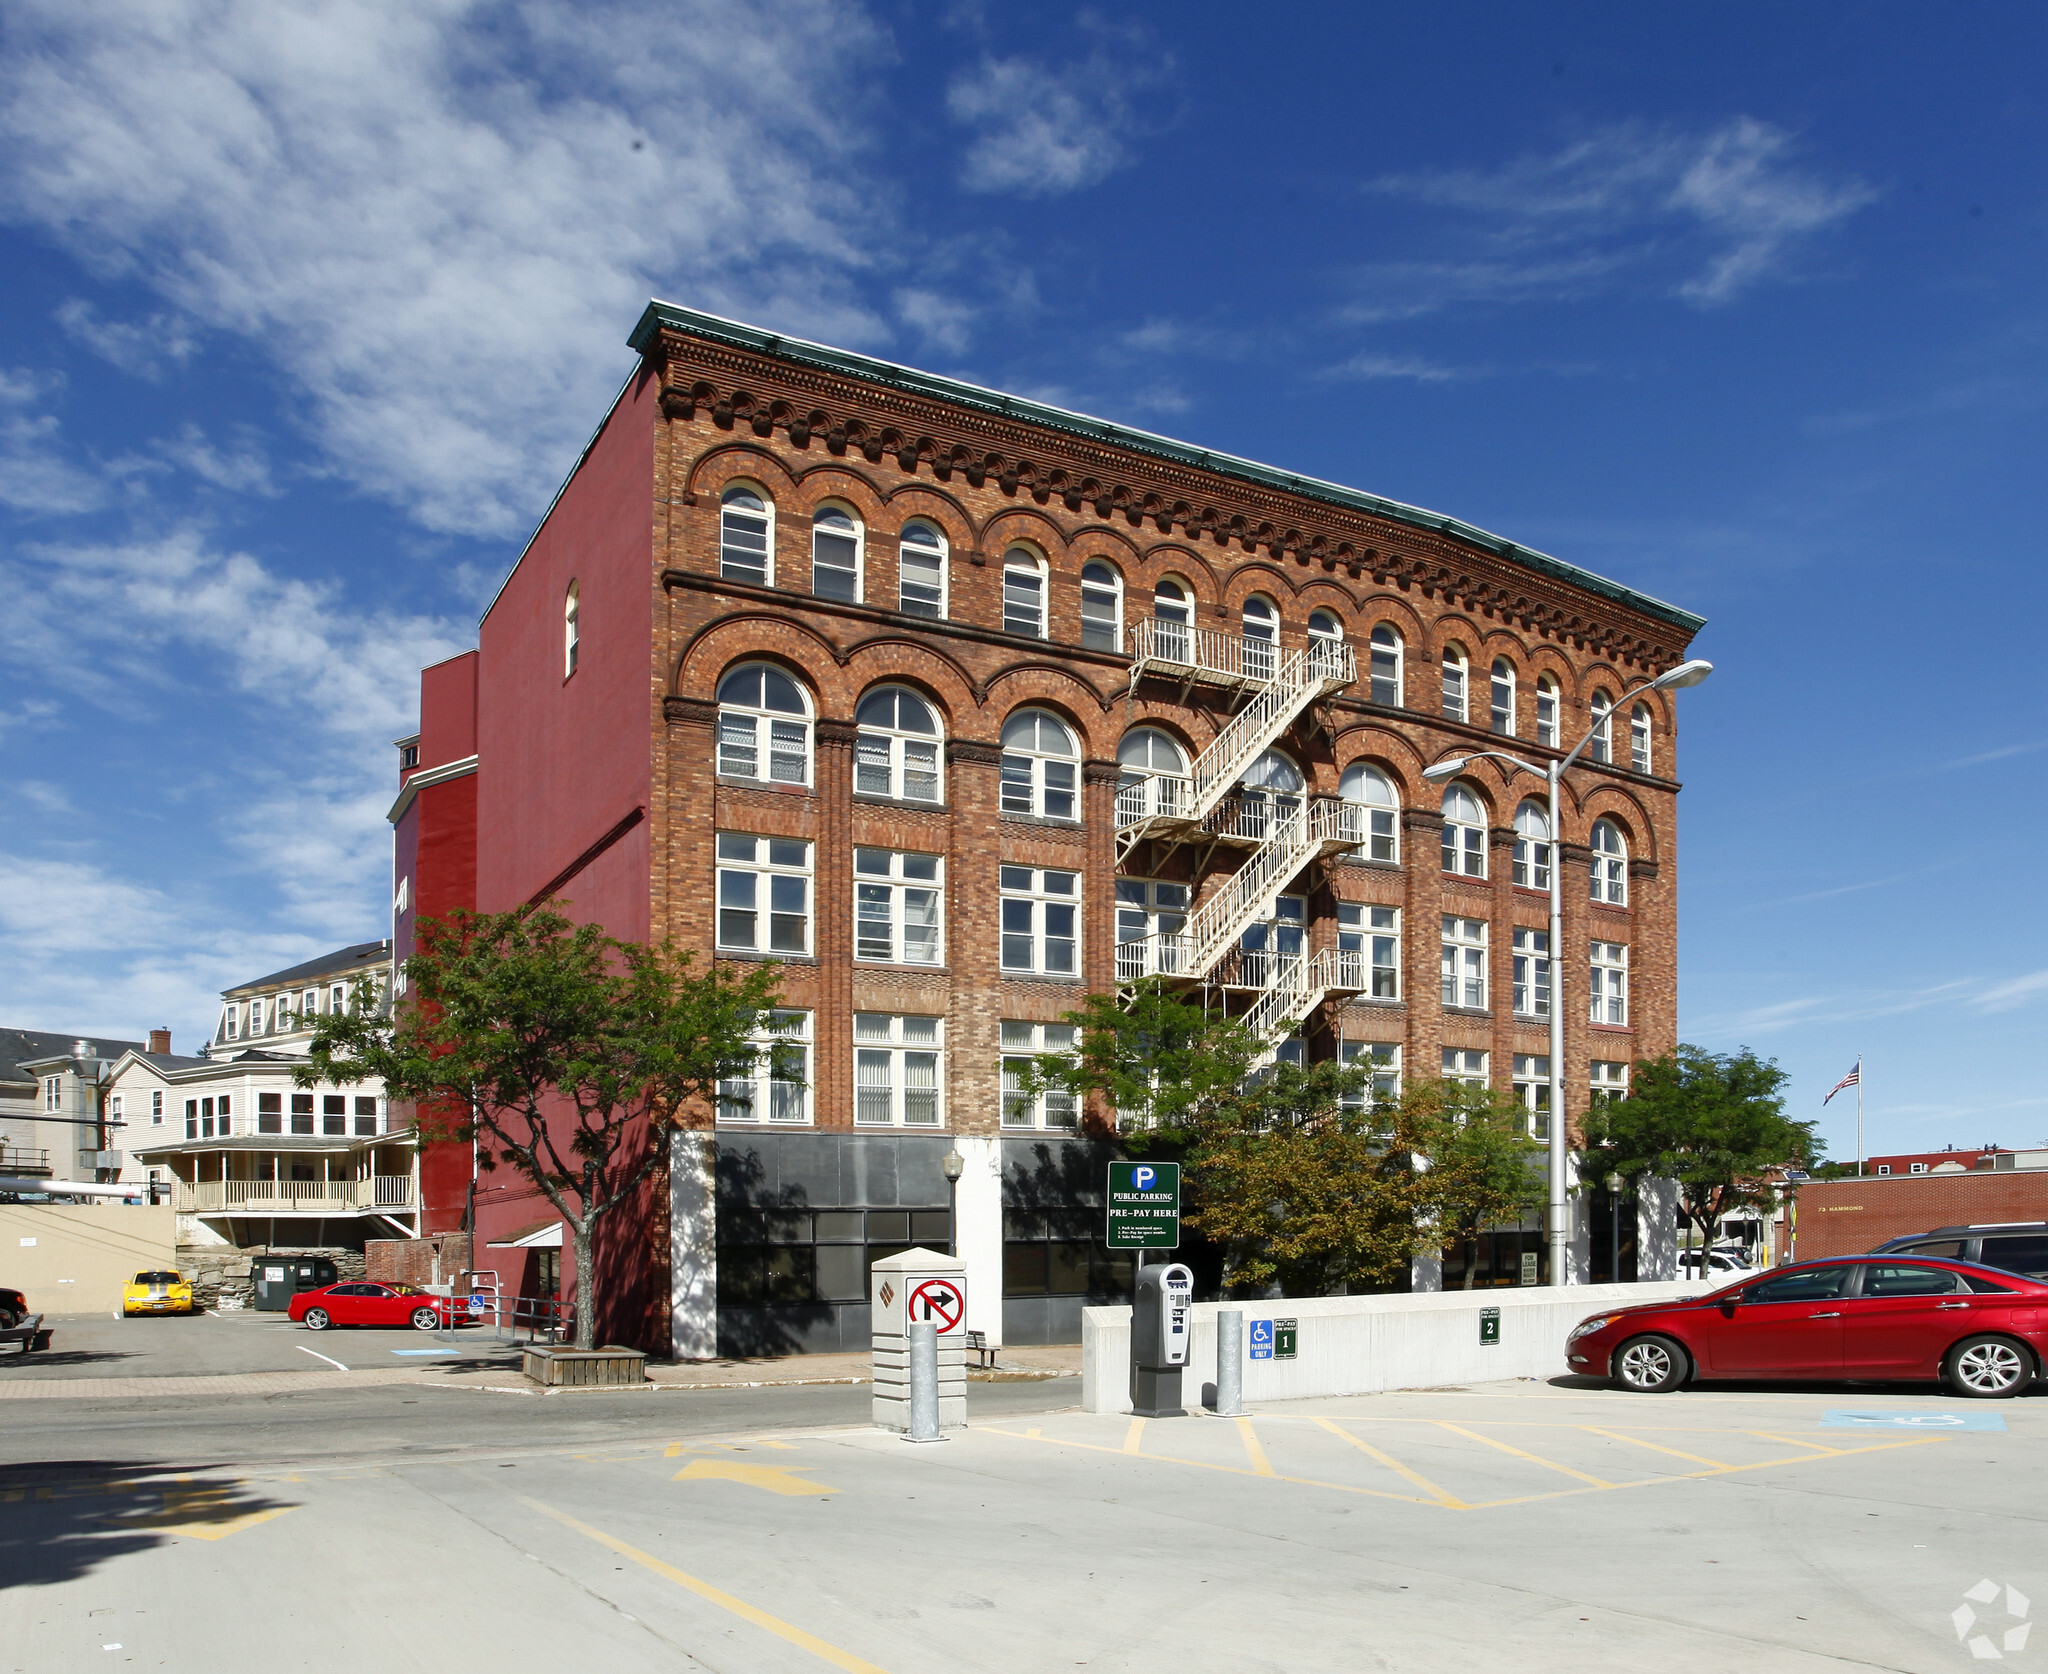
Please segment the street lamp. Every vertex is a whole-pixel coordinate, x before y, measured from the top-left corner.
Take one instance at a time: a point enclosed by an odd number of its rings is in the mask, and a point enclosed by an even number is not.
[[[1546,1237],[1551,1285],[1566,1284],[1568,1154],[1565,1117],[1563,879],[1559,787],[1563,772],[1575,763],[1599,729],[1596,722],[1570,751],[1542,766],[1501,751],[1481,750],[1434,764],[1421,773],[1425,781],[1438,785],[1459,777],[1476,759],[1493,758],[1547,782],[1550,845],[1548,942],[1551,965],[1550,1048],[1550,1101],[1548,1147],[1548,1197]],[[1674,690],[1698,685],[1714,671],[1711,662],[1693,658],[1628,691],[1610,705],[1607,721],[1630,699],[1649,691]]]
[[[949,1189],[949,1255],[958,1257],[957,1217],[957,1197],[958,1183],[964,1172],[965,1160],[957,1150],[950,1147],[941,1162],[941,1167]]]

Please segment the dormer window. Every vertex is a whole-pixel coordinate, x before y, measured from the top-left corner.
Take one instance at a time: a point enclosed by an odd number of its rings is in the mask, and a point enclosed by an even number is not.
[[[419,744],[413,743],[399,746],[401,770],[415,769],[419,764]]]

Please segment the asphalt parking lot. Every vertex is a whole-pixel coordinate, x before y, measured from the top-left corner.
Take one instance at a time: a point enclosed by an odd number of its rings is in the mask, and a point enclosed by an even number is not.
[[[489,1329],[461,1328],[450,1343],[435,1334],[400,1328],[338,1328],[315,1334],[280,1313],[241,1311],[218,1314],[113,1317],[103,1314],[52,1317],[46,1321],[47,1346],[24,1357],[0,1350],[0,1381],[100,1378],[215,1376],[245,1373],[401,1367],[424,1360],[468,1359],[509,1364],[517,1359],[516,1348],[496,1343]]]
[[[92,1662],[223,1670],[441,1668],[601,1658],[609,1669],[838,1670],[1424,1670],[1479,1657],[1534,1670],[1664,1666],[1934,1670],[2021,1657],[2045,1554],[2039,1496],[2048,1400],[1960,1403],[1923,1389],[1714,1389],[1644,1398],[1560,1381],[1279,1404],[1247,1417],[1141,1421],[1062,1408],[1055,1385],[976,1389],[968,1431],[920,1448],[854,1423],[865,1390],[787,1390],[525,1402],[380,1386],[355,1394],[215,1404],[203,1416],[128,1403],[111,1435],[97,1417],[121,1403],[34,1414],[37,1430],[10,1435],[0,1483],[0,1572],[16,1588],[0,1668],[42,1671]]]

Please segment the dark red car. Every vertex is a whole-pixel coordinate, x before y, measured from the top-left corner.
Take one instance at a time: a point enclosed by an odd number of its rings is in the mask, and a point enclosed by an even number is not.
[[[288,1303],[288,1317],[314,1331],[345,1325],[410,1326],[423,1331],[469,1321],[467,1301],[440,1296],[406,1284],[363,1281],[347,1281],[295,1294]]]
[[[1647,1392],[1672,1390],[1694,1379],[1939,1380],[1958,1396],[1996,1398],[2017,1395],[2042,1373],[2048,1345],[2048,1281],[1960,1261],[1882,1254],[1798,1264],[1747,1278],[1700,1299],[1610,1310],[1588,1317],[1567,1337],[1566,1354],[1572,1372],[1610,1378],[1621,1388]]]

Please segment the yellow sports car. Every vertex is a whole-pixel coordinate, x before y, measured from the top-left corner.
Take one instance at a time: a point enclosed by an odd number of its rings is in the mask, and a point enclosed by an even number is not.
[[[182,1313],[188,1314],[196,1311],[191,1286],[178,1271],[144,1271],[136,1274],[133,1281],[124,1289],[123,1315]]]

